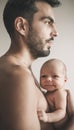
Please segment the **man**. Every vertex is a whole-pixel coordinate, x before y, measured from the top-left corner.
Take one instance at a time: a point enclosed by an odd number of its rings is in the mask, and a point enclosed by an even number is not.
[[[55,26],[55,21],[53,12],[52,7],[57,6],[61,3],[56,0],[9,0],[6,5],[4,11],[3,17],[5,26],[10,36],[11,40],[11,45],[8,51],[5,55],[0,58],[0,130],[49,130],[47,129],[52,130],[54,126],[50,125],[41,123],[41,125],[40,126],[40,121],[38,119],[37,112],[38,108],[41,108],[47,112],[48,106],[47,102],[35,80],[35,79],[31,71],[31,65],[34,60],[39,57],[47,56],[50,52],[50,47],[52,46],[52,42],[57,34]],[[71,121],[72,125],[67,126],[66,122],[66,126],[64,130],[68,127],[69,128],[74,125]],[[73,110],[70,110],[72,115],[72,111]],[[70,102],[68,103],[72,102],[71,101],[69,97]],[[73,122],[72,116],[71,117],[71,118]]]

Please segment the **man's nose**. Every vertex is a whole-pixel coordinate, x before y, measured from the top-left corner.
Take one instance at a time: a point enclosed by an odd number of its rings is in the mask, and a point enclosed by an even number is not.
[[[52,27],[51,36],[52,37],[57,37],[58,36],[58,32],[55,25]]]

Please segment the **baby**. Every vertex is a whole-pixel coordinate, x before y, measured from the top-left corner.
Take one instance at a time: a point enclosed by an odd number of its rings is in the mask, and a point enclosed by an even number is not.
[[[51,59],[47,61],[42,65],[42,67],[40,73],[40,84],[43,89],[47,90],[47,92],[45,94],[47,100],[49,105],[50,111],[50,113],[47,113],[39,108],[38,111],[38,116],[40,120],[45,122],[54,123],[55,128],[56,127],[59,127],[59,124],[62,124],[67,118],[66,112],[67,102],[67,93],[64,86],[65,86],[65,84],[67,80],[67,72],[65,64],[60,60],[58,59]]]

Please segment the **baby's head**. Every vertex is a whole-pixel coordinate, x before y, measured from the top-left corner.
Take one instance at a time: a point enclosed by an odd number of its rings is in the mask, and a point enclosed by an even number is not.
[[[57,59],[51,59],[47,61],[42,65],[40,72],[40,83],[41,87],[47,90],[48,91],[52,91],[63,88],[65,84],[65,83],[67,80],[67,71],[66,66],[61,60]]]

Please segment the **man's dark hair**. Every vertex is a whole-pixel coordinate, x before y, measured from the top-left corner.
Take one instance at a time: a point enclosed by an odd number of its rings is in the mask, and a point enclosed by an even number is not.
[[[61,3],[57,0],[8,0],[8,1],[4,9],[3,16],[4,23],[7,30],[10,36],[13,35],[14,31],[14,22],[16,18],[20,16],[27,19],[29,23],[31,23],[33,18],[34,13],[36,13],[38,11],[36,5],[35,7],[35,2],[42,1],[44,1],[51,5],[53,7],[59,6],[60,4]]]

